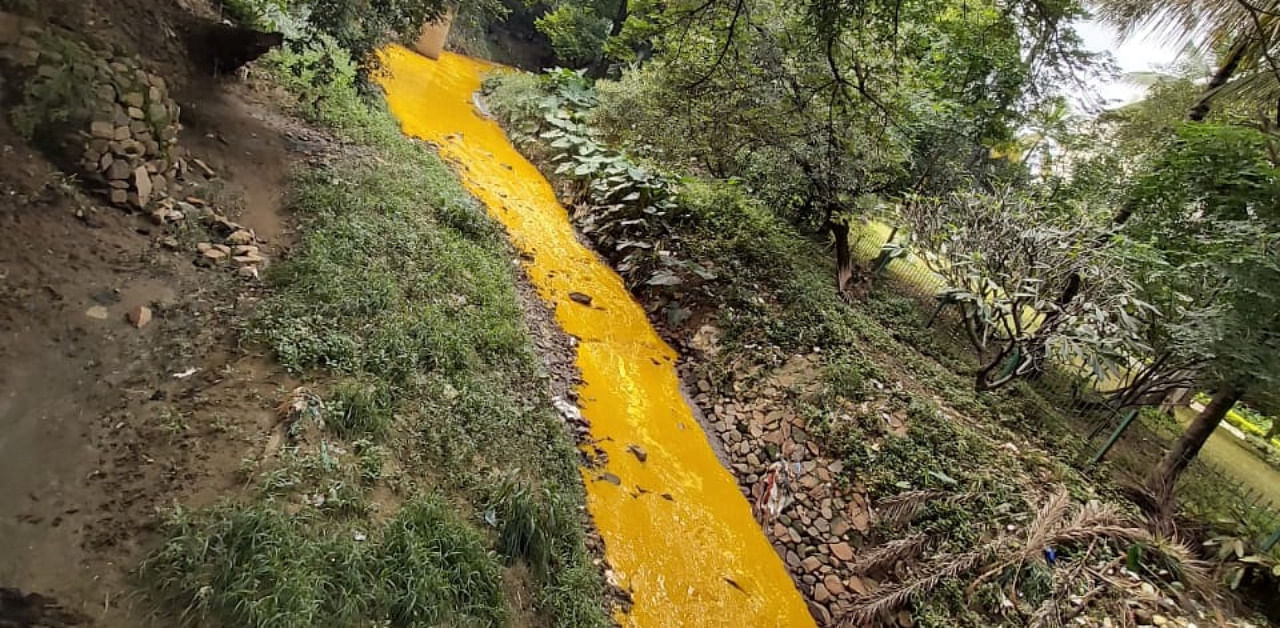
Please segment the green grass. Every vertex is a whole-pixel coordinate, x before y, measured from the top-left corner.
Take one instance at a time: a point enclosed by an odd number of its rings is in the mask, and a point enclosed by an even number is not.
[[[143,564],[143,572],[156,583],[162,596],[190,619],[208,615],[234,626],[291,626],[414,625],[491,626],[505,624],[510,614],[501,591],[500,563],[477,531],[453,513],[449,505],[433,497],[406,502],[395,517],[372,529],[351,521],[331,521],[322,514],[310,511],[294,515],[283,514],[271,503],[247,507],[222,506],[202,513],[175,512],[163,527],[168,541]]]
[[[504,565],[525,561],[535,568],[534,590],[514,593],[534,603],[539,626],[608,626],[603,579],[586,546],[583,488],[576,468],[577,450],[548,398],[545,373],[532,346],[516,291],[513,257],[502,234],[433,151],[404,137],[381,103],[367,103],[352,88],[352,67],[331,47],[302,55],[278,51],[268,62],[277,80],[298,97],[297,112],[350,142],[328,167],[299,169],[291,180],[290,207],[302,237],[267,275],[270,293],[243,331],[247,343],[264,347],[322,397],[325,411],[294,421],[288,442],[276,456],[247,460],[242,470],[256,490],[202,512],[176,511],[164,528],[166,540],[140,570],[144,582],[187,623],[244,626],[501,626],[509,623],[519,602],[505,598]],[[335,82],[313,86],[304,59],[336,54]],[[520,488],[499,500],[495,477]]]

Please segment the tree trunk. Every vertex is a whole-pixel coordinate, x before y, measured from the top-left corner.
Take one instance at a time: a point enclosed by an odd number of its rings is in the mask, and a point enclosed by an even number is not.
[[[1187,118],[1191,122],[1202,122],[1210,112],[1212,99],[1216,91],[1230,80],[1237,70],[1244,57],[1247,47],[1247,40],[1242,37],[1232,47],[1216,72],[1207,85],[1202,95],[1189,112]]]
[[[611,25],[609,35],[610,39],[615,38],[621,34],[625,23],[629,15],[629,0],[619,0],[617,11],[611,21]],[[609,70],[609,61],[606,55],[602,52],[600,57],[593,62],[588,70],[588,75],[597,79],[606,77]]]
[[[830,220],[828,227],[833,235],[835,243],[837,267],[837,289],[843,295],[847,295],[850,283],[854,274],[854,265],[849,240],[850,228],[848,224]]]
[[[1016,342],[1011,342],[990,361],[975,374],[974,392],[984,392],[997,389],[1014,380],[1017,377],[1008,377],[1002,372],[994,381],[991,377],[992,373],[1005,366],[1006,362],[1013,353],[1021,350]],[[1019,364],[1014,364],[1012,368],[1016,370]]]
[[[1147,480],[1147,488],[1163,503],[1167,503],[1172,494],[1174,485],[1182,472],[1196,456],[1206,441],[1243,394],[1243,390],[1234,385],[1223,385],[1215,394],[1211,401],[1190,424],[1179,438],[1170,448],[1158,466],[1152,471]]]

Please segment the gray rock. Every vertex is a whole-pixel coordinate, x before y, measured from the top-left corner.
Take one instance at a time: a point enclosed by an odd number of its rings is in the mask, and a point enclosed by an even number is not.
[[[139,206],[144,206],[150,201],[152,190],[152,181],[150,175],[146,170],[145,166],[139,166],[134,172],[134,184],[137,190],[139,199]]]
[[[90,126],[90,131],[93,137],[104,139],[110,139],[114,138],[115,132],[115,127],[111,122],[103,120],[93,121]]]
[[[107,178],[111,180],[124,180],[128,178],[133,171],[127,161],[120,159],[113,159],[106,171]]]
[[[821,627],[831,625],[832,617],[828,609],[823,605],[814,601],[808,601],[807,605],[811,614]]]

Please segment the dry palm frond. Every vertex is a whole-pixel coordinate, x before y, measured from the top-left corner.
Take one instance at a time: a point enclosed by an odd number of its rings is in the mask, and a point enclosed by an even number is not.
[[[1091,501],[1082,505],[1076,512],[1069,522],[1063,527],[1084,527],[1102,525],[1119,525],[1127,523],[1129,520],[1117,506],[1096,501]]]
[[[1263,29],[1274,32],[1273,20],[1264,18],[1280,12],[1280,3],[1276,0],[1257,0],[1246,4],[1237,0],[1103,0],[1097,4],[1100,17],[1121,27],[1125,34],[1130,35],[1145,31],[1156,35],[1168,42],[1178,44],[1191,44],[1209,50],[1232,43],[1241,34],[1254,32],[1258,24],[1254,18],[1262,17]]]
[[[1108,546],[1118,549],[1123,557],[1125,548],[1139,543],[1148,560],[1177,577],[1191,594],[1214,606],[1214,587],[1209,570],[1185,544],[1147,529],[1114,505],[1091,501],[1074,508],[1067,490],[1059,490],[1041,504],[1023,539],[1002,534],[971,552],[941,556],[917,567],[912,577],[858,598],[850,612],[842,620],[846,626],[864,626],[927,594],[943,582],[970,575],[967,590],[972,593],[984,582],[1012,571],[1010,595],[1016,595],[1018,577],[1027,561],[1049,548],[1074,548],[1077,559],[1053,570],[1053,595],[1036,609],[1025,609],[1030,625],[1049,627],[1063,625],[1090,606],[1128,596],[1130,586],[1104,577],[1086,565],[1096,546]],[[861,556],[853,568],[856,573],[864,573],[909,557],[918,556],[934,539],[923,534],[890,542]],[[939,495],[917,490],[880,503],[881,512],[884,516],[909,518],[929,500]],[[1090,591],[1071,605],[1070,612],[1063,613],[1065,601],[1084,587]],[[1151,582],[1160,587],[1163,577]],[[1119,564],[1124,558],[1118,558],[1111,565]]]
[[[851,626],[865,626],[873,623],[877,618],[900,608],[913,598],[918,597],[931,591],[945,581],[956,578],[977,568],[989,557],[986,551],[979,550],[957,555],[951,555],[933,562],[921,570],[925,575],[903,582],[885,586],[872,593],[857,599],[853,608],[842,619],[842,625]]]
[[[912,536],[891,541],[870,551],[861,553],[851,568],[854,574],[864,574],[899,561],[915,558],[927,547],[930,540],[929,536],[922,534]]]
[[[942,491],[928,490],[905,492],[877,502],[876,509],[880,522],[892,528],[898,527],[910,522],[929,502],[948,495]]]
[[[1028,534],[1023,553],[1024,559],[1042,551],[1045,546],[1045,541],[1049,535],[1060,528],[1071,503],[1067,490],[1062,488],[1048,499],[1041,507],[1028,530]]]
[[[1182,581],[1189,591],[1196,593],[1202,600],[1211,601],[1214,597],[1214,587],[1208,566],[1196,558],[1194,551],[1181,542],[1160,537],[1145,528],[1119,523],[1096,521],[1079,525],[1069,524],[1047,539],[1047,544],[1053,546],[1075,545],[1096,540],[1107,540],[1141,544],[1145,550],[1158,559]]]

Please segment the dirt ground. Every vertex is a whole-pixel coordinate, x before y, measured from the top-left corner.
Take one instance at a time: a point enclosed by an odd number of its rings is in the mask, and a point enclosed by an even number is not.
[[[232,267],[197,265],[195,243],[203,237],[192,225],[156,226],[143,214],[130,215],[84,193],[0,120],[0,442],[0,626],[29,625],[36,621],[116,626],[156,624],[143,602],[131,596],[128,569],[137,564],[159,512],[178,502],[197,506],[233,494],[241,459],[261,454],[276,426],[274,407],[295,382],[265,359],[236,346],[236,328],[261,297],[259,281],[238,276]],[[69,3],[57,21],[119,46],[136,45],[146,65],[180,85],[177,99],[183,110],[181,145],[217,174],[184,186],[181,194],[200,198],[256,232],[269,259],[278,259],[290,241],[289,223],[282,210],[286,176],[296,159],[315,159],[327,140],[274,111],[269,97],[235,83],[192,74],[179,56],[176,30],[192,9],[176,2]],[[154,320],[139,329],[129,323],[125,314],[140,306],[150,306]],[[53,606],[62,607],[61,619],[50,619]]]

